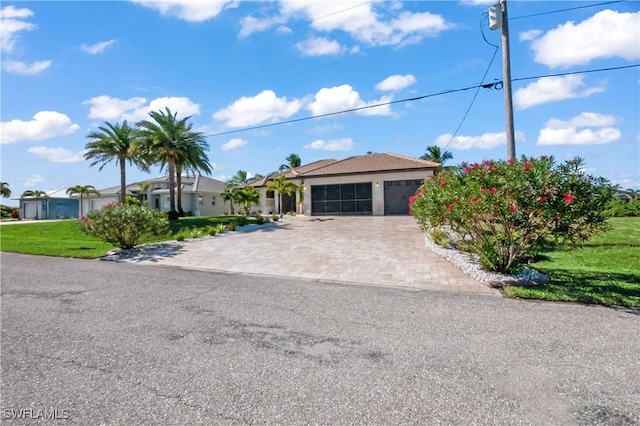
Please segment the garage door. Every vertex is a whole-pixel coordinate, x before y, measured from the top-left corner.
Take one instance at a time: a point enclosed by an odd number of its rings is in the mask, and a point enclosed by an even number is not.
[[[311,199],[312,215],[372,215],[372,182],[364,183],[341,184],[325,185],[311,185]]]
[[[421,180],[400,180],[396,181],[384,181],[384,193],[385,215],[407,215],[409,212],[409,197],[413,195],[424,182]]]

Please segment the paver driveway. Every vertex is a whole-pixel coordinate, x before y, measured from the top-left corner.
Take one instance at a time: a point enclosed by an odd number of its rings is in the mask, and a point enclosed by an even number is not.
[[[171,265],[184,268],[289,277],[423,289],[473,292],[491,295],[495,292],[485,285],[473,279],[424,246],[424,236],[412,217],[395,216],[387,217],[305,217],[299,216],[285,219],[275,224],[237,228],[241,231],[211,238],[189,241],[166,247],[161,253],[142,251],[128,257],[125,261],[149,264]]]

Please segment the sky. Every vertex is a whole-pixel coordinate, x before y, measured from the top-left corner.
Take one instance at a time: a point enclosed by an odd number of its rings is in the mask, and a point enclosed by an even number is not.
[[[291,152],[300,155],[303,164],[326,158],[341,159],[370,152],[389,152],[418,157],[434,144],[454,154],[450,164],[507,158],[500,30],[490,30],[486,13],[495,0],[431,1],[297,0],[275,1],[132,1],[85,1],[2,1],[0,13],[1,58],[0,149],[1,181],[8,182],[14,198],[26,190],[54,190],[82,184],[104,189],[119,184],[119,170],[115,163],[91,167],[83,156],[88,133],[107,123],[148,119],[148,112],[169,108],[206,136],[214,178],[226,181],[239,170],[263,175],[278,169]],[[605,177],[624,188],[640,189],[640,67],[640,13],[640,1],[508,1],[516,156],[554,155],[559,161],[582,156],[587,173]],[[146,173],[129,166],[126,179],[130,183],[162,175],[157,167]],[[3,204],[16,205],[18,201],[2,199]]]

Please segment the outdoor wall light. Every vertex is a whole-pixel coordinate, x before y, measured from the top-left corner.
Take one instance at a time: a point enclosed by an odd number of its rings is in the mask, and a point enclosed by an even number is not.
[[[379,182],[376,182],[375,185],[376,188],[379,188],[380,184]]]

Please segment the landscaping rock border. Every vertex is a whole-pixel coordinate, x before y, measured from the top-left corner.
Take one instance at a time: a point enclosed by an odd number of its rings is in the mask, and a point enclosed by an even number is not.
[[[476,255],[449,248],[445,248],[437,244],[425,233],[425,246],[432,251],[438,254],[450,262],[455,266],[473,278],[486,284],[490,287],[500,289],[509,285],[534,285],[545,284],[549,282],[549,278],[545,275],[529,268],[525,267],[515,275],[511,275],[494,272],[486,271],[482,269]]]

